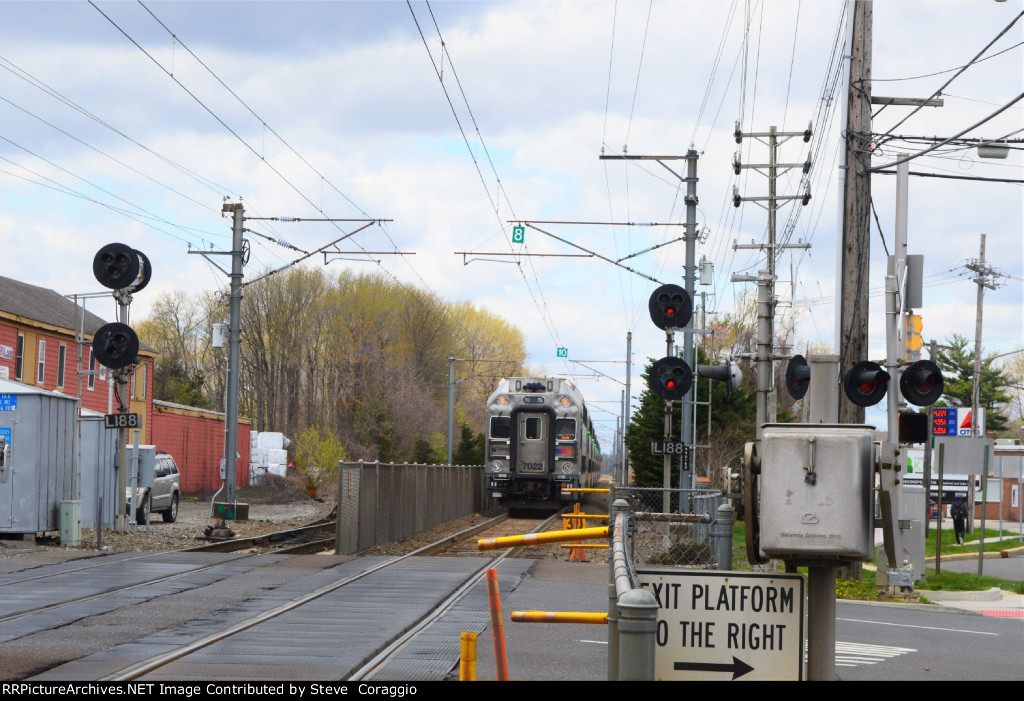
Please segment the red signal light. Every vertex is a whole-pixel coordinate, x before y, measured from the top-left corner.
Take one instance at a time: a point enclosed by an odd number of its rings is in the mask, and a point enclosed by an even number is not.
[[[666,386],[670,389],[675,387],[676,385],[675,381],[671,379],[670,379],[666,381]]]

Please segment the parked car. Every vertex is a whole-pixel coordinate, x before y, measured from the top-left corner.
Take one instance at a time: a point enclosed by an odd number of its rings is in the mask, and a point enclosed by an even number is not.
[[[178,468],[171,455],[163,452],[158,452],[155,457],[154,483],[153,488],[137,487],[135,500],[136,508],[135,516],[138,524],[146,524],[147,513],[160,513],[166,523],[174,523],[177,517],[180,498],[180,476]],[[131,504],[131,487],[126,487],[126,503]]]

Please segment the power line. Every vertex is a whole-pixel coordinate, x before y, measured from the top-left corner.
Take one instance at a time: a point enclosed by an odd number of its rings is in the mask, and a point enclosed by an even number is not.
[[[942,91],[965,71],[977,62],[984,53],[997,41],[1004,35],[1024,16],[1024,12],[1021,12],[993,39],[970,61],[962,67],[947,81],[935,91],[924,101],[890,128],[884,135],[888,135],[924,107],[926,102],[940,95]]]

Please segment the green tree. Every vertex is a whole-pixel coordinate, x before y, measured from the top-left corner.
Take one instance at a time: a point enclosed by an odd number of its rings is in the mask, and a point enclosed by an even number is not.
[[[315,489],[319,485],[334,479],[337,474],[338,462],[347,459],[344,447],[330,432],[321,433],[318,427],[310,426],[298,436],[295,442],[295,459],[296,465],[305,479],[307,488]]]
[[[942,406],[971,407],[974,371],[974,358],[973,343],[955,333],[947,342],[948,350],[938,349],[936,361],[944,375],[943,394],[937,405]],[[985,408],[986,431],[1005,432],[1009,426],[1006,413],[1010,408],[1011,397],[1006,390],[1013,384],[1011,378],[1001,369],[994,366],[994,360],[990,359],[981,362],[979,384],[979,406]]]
[[[637,407],[627,428],[624,440],[629,452],[631,484],[638,487],[654,487],[659,488],[663,486],[664,466],[663,456],[651,455],[651,442],[664,440],[665,400],[652,392],[644,381]],[[678,404],[673,404],[672,415],[673,430],[678,431],[680,413]],[[678,486],[678,459],[672,469],[671,482],[672,486]],[[645,379],[655,361],[650,358],[643,374]]]
[[[484,461],[484,437],[483,433],[474,433],[470,426],[463,424],[461,430],[461,438],[457,447],[453,455],[453,463],[457,465],[482,465]]]

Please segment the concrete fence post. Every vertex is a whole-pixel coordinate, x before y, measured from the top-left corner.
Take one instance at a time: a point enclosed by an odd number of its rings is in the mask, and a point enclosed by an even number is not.
[[[726,503],[718,507],[715,520],[712,526],[711,531],[715,552],[718,570],[732,570],[732,548],[734,517],[734,509],[730,504]]]

